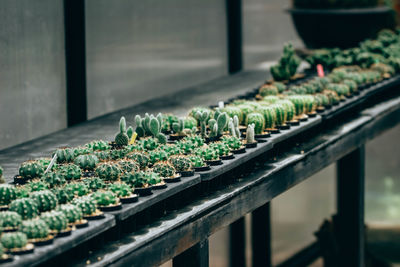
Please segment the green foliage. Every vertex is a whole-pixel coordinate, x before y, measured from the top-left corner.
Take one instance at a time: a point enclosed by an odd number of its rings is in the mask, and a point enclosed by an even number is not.
[[[147,138],[142,138],[138,143],[144,150],[149,151],[154,150],[158,148],[160,144],[155,138],[151,137],[145,137]]]
[[[121,175],[122,171],[118,164],[113,162],[106,162],[98,164],[98,165],[95,170],[96,173],[98,177],[104,180],[109,181],[114,181],[118,180],[119,176]]]
[[[51,191],[56,197],[59,204],[64,204],[69,202],[73,199],[74,195],[70,194],[65,188],[61,187],[57,188],[55,188],[51,189]]]
[[[131,187],[129,186],[125,183],[113,183],[108,185],[108,190],[109,190],[115,194],[118,196],[116,197],[126,197],[131,196],[133,192],[132,191]]]
[[[152,170],[156,173],[158,173],[161,177],[165,178],[169,178],[174,176],[175,174],[176,176],[176,171],[174,167],[169,163],[165,161],[161,162],[158,162],[154,164]]]
[[[71,150],[73,150],[74,156],[75,158],[81,155],[87,155],[92,153],[93,151],[89,148],[85,146],[77,146],[79,147],[75,147]]]
[[[68,195],[74,197],[78,197],[83,196],[89,194],[90,190],[90,189],[87,183],[83,182],[78,182],[74,183],[70,183],[67,185],[66,185],[64,189]],[[88,178],[88,180],[94,180],[94,178]],[[97,187],[96,189],[98,189]]]
[[[201,157],[205,160],[209,160],[207,161],[213,160],[217,160],[219,159],[219,155],[218,155],[217,151],[212,148],[208,146],[202,146],[204,147],[197,148],[194,152],[196,155]]]
[[[106,206],[113,205],[119,203],[119,199],[117,197],[113,192],[109,191],[99,191],[95,192],[91,195],[94,200],[98,206]]]
[[[38,203],[34,200],[30,198],[21,198],[15,200],[11,202],[9,207],[9,211],[13,211],[18,213],[22,218],[23,220],[36,218],[39,214],[39,210]]]
[[[95,191],[99,189],[102,189],[106,187],[104,180],[103,180],[98,177],[91,177],[83,180],[83,181],[88,187],[91,191]]]
[[[39,191],[31,193],[31,198],[36,201],[39,211],[42,212],[53,210],[57,205],[58,203],[57,197],[49,190],[42,190],[44,191]]]
[[[29,181],[28,184],[26,184],[27,187],[29,192],[33,192],[38,191],[49,189],[49,185],[45,182],[40,180],[32,180],[34,181]]]
[[[17,212],[11,211],[4,211],[0,212],[0,227],[5,228],[16,228],[20,226],[22,222],[22,217]]]
[[[278,95],[279,92],[277,87],[274,85],[268,84],[264,84],[266,85],[261,86],[259,90],[259,95],[261,95],[263,97],[271,95]]]
[[[150,161],[150,159],[147,153],[143,152],[135,151],[137,152],[134,152],[127,154],[126,158],[129,159],[136,161],[139,165],[141,169],[145,169],[148,165]]]
[[[269,106],[274,109],[275,115],[275,124],[276,126],[280,126],[285,123],[285,109],[283,105],[279,104],[273,104]]]
[[[46,222],[41,219],[31,219],[33,220],[29,220],[23,221],[19,229],[19,231],[25,234],[26,234],[27,238],[30,239],[39,239],[48,237],[50,229]]]
[[[121,170],[121,174],[123,172],[136,172],[140,170],[140,166],[139,165],[136,161],[129,159],[121,159],[123,160],[119,160],[117,163],[119,166]]]
[[[71,204],[63,204],[65,205],[60,205],[56,210],[62,212],[67,219],[68,221],[68,223],[75,223],[83,219],[83,214],[81,209],[79,206]]]
[[[150,162],[151,164],[155,164],[155,163],[160,161],[164,161],[168,159],[168,153],[163,150],[157,149],[158,150],[150,151],[149,154]]]
[[[195,155],[189,155],[188,158],[191,162],[193,167],[201,167],[205,166],[205,163],[202,157]]]
[[[102,151],[109,150],[110,148],[109,144],[105,141],[101,140],[95,140],[88,143],[85,146],[91,150],[94,151]]]
[[[230,149],[229,145],[224,142],[212,142],[214,143],[210,143],[209,146],[216,151],[219,156],[225,156],[229,154],[230,153]]]
[[[94,170],[98,162],[98,158],[96,156],[92,155],[81,155],[76,158],[75,157],[74,163],[84,170],[90,170],[88,171]]]
[[[284,45],[283,54],[281,58],[278,63],[270,68],[270,71],[275,81],[278,81],[287,80],[295,74],[299,65],[301,61],[299,57],[295,55],[294,49],[292,45],[289,43]]]
[[[54,231],[59,232],[66,230],[68,227],[68,220],[64,213],[60,211],[52,210],[54,211],[45,212],[41,214],[40,219],[44,221],[46,223],[50,230]]]
[[[14,186],[7,184],[0,184],[0,205],[2,206],[11,204],[10,203],[10,202],[17,198],[16,188]]]
[[[268,129],[274,128],[276,125],[276,116],[275,109],[269,105],[267,106],[262,106],[257,108],[257,112],[263,115],[264,119],[264,123],[265,123],[264,127]],[[256,128],[256,125],[253,121],[249,123],[252,124],[254,123],[254,124]],[[257,130],[255,130],[255,134],[257,134]],[[258,128],[261,128],[261,126],[259,125],[260,127]]]
[[[243,145],[240,139],[236,137],[230,136],[225,136],[222,138],[222,142],[228,145],[231,150],[235,150],[239,149],[243,147]]]
[[[12,232],[10,233],[6,233],[2,234],[0,240],[3,247],[7,249],[22,248],[26,246],[28,241],[27,240],[27,235],[21,232]]]
[[[39,178],[44,174],[44,170],[42,165],[40,163],[33,161],[26,161],[21,164],[19,168],[19,175],[24,178],[30,179]]]

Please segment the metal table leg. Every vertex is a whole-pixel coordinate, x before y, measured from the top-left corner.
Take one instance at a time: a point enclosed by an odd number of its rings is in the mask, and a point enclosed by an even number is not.
[[[232,223],[229,227],[229,232],[230,238],[229,242],[230,264],[231,267],[244,267],[245,265],[245,218],[243,217]]]
[[[251,226],[252,244],[252,263],[253,267],[271,267],[271,236],[270,213],[270,203],[266,203],[266,204],[258,208],[252,212]]]

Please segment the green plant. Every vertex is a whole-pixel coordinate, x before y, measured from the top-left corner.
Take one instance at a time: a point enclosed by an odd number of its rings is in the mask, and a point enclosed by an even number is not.
[[[75,197],[78,197],[83,196],[89,194],[90,190],[88,185],[84,182],[78,182],[76,183],[71,183],[65,186],[64,190],[66,191],[68,195]],[[90,179],[94,179],[92,178],[87,178]]]
[[[51,158],[47,158],[44,157],[40,158],[39,158],[35,161],[42,165],[43,169],[46,170],[50,164],[52,159]],[[58,167],[57,163],[54,163],[51,169],[52,170],[56,169]]]
[[[71,148],[68,148],[64,147],[66,148],[61,148],[57,149],[55,153],[57,156],[57,162],[60,163],[66,163],[71,162],[73,161],[75,157],[74,152]]]
[[[65,178],[61,175],[60,175],[56,172],[48,172],[42,176],[41,181],[48,184],[50,187],[51,188],[65,184],[66,182]]]
[[[163,150],[161,150],[157,149],[159,150],[150,151],[149,155],[150,161],[151,164],[155,164],[155,163],[160,161],[164,161],[168,159],[168,153]]]
[[[292,96],[287,96],[287,99],[291,101],[293,104],[295,108],[295,114],[296,116],[300,116],[300,115],[304,114],[305,110],[305,104],[304,99],[302,95],[290,95]]]
[[[145,179],[147,184],[151,185],[155,185],[159,183],[161,183],[162,180],[160,174],[157,173],[152,171],[147,171],[145,172],[144,173],[144,179]]]
[[[132,126],[129,126],[127,129],[126,133],[127,133],[129,141],[130,139],[131,141],[134,131]]]
[[[3,176],[3,169],[0,165],[0,183],[5,183],[5,180]]]
[[[51,211],[45,212],[41,214],[40,219],[42,220],[46,223],[50,230],[57,232],[65,231],[68,227],[68,220],[64,213],[60,211],[52,210],[54,211]]]
[[[280,126],[284,124],[285,122],[285,109],[283,105],[279,104],[273,104],[269,106],[274,109],[275,115],[275,124],[276,126]]]
[[[191,162],[193,167],[197,167],[196,168],[205,166],[205,164],[203,158],[199,156],[195,155],[189,155],[188,158]]]
[[[129,141],[129,138],[126,132],[126,122],[125,117],[122,116],[120,119],[119,126],[119,132],[115,137],[115,142],[117,145],[124,146],[128,145]]]
[[[200,125],[201,138],[205,138],[207,134],[207,124],[210,117],[210,111],[207,109],[203,110],[197,110],[193,115],[199,123]]]
[[[13,211],[18,213],[22,218],[23,220],[36,218],[38,216],[39,212],[38,203],[34,200],[30,198],[21,198],[15,200],[11,202],[9,207],[9,211]]]
[[[139,165],[136,161],[129,159],[121,159],[123,160],[119,160],[117,163],[119,166],[121,170],[121,172],[136,172],[140,170],[140,166]]]
[[[94,170],[98,162],[98,158],[96,156],[92,155],[81,155],[76,158],[75,157],[74,163],[84,170],[90,170],[88,171]]]
[[[160,144],[166,144],[167,140],[167,138],[162,132],[161,134],[162,120],[162,116],[160,112],[157,116],[158,117],[151,117],[150,120],[149,125],[151,133],[153,136],[153,137],[157,139]]]
[[[255,139],[254,126],[255,128],[254,124],[251,124],[247,126],[246,133],[246,143],[248,144],[255,143],[256,141]]]
[[[0,227],[5,228],[16,228],[20,226],[22,222],[22,217],[17,212],[11,211],[4,211],[0,212]]]
[[[145,178],[145,172],[143,171],[138,171],[140,172],[132,173],[126,173],[122,175],[120,179],[124,182],[132,187],[142,188],[147,186],[148,184],[146,179]]]
[[[166,161],[161,161],[163,162],[158,162],[154,164],[152,170],[154,171],[152,172],[158,173],[161,177],[166,178],[172,177],[176,175],[176,171],[174,167],[169,163]]]
[[[104,180],[103,180],[98,177],[90,177],[92,178],[87,178],[82,181],[88,186],[88,188],[92,191],[96,191],[96,190],[105,188],[106,185],[105,184]]]
[[[126,158],[131,159],[135,161],[139,164],[140,168],[143,169],[147,167],[149,163],[150,159],[148,155],[144,152],[141,152],[137,151],[135,152],[129,153],[126,157]]]
[[[29,197],[29,193],[31,192],[29,187],[27,186],[29,185],[24,185],[22,186],[17,186],[16,189],[17,199],[22,198]]]
[[[49,227],[46,223],[46,222],[40,219],[33,219],[29,220],[23,221],[19,229],[19,231],[25,234],[26,234],[27,238],[30,239],[40,239],[47,238],[49,235],[49,231],[50,231]]]
[[[158,143],[156,139],[152,137],[145,137],[147,138],[142,138],[138,143],[141,145],[144,150],[149,151],[157,149],[159,147],[160,143]]]
[[[243,147],[243,145],[240,139],[236,137],[230,136],[225,136],[222,138],[222,142],[228,145],[231,150],[235,150],[239,149]]]
[[[24,178],[29,179],[39,178],[44,174],[44,170],[42,165],[40,163],[33,161],[26,161],[21,164],[19,168],[19,175]]]
[[[107,162],[109,163],[104,162],[99,164],[98,165],[95,170],[97,176],[104,180],[109,181],[113,181],[118,180],[119,176],[121,175],[122,171],[118,164],[113,162]]]
[[[195,148],[199,147],[196,143],[191,140],[183,139],[182,140],[177,142],[176,144],[180,149],[183,153],[188,154],[193,152]]]
[[[183,118],[179,118],[178,122],[173,123],[172,126],[173,131],[179,136],[185,136],[191,134],[195,134],[196,130],[197,130],[196,126],[194,126],[191,128],[185,128],[185,119]]]
[[[285,114],[285,121],[292,121],[294,117],[295,113],[295,107],[293,103],[290,100],[284,99],[277,102],[275,103],[278,104],[279,104],[283,106]]]
[[[184,156],[177,155],[175,156],[170,157],[168,161],[170,162],[175,169],[176,171],[180,172],[184,171],[188,171],[192,170],[192,163],[190,159],[188,157]]]
[[[230,152],[230,146],[223,142],[214,142],[208,145],[215,150],[219,156],[225,156],[229,154]]]
[[[105,141],[101,140],[95,140],[90,142],[85,145],[86,147],[93,151],[104,151],[110,149],[110,148],[109,144]]]
[[[299,65],[301,61],[299,57],[295,55],[294,49],[292,45],[292,44],[289,43],[284,45],[283,54],[281,58],[278,63],[270,68],[270,71],[275,81],[278,81],[287,80],[295,74]]]
[[[113,160],[118,160],[124,158],[128,153],[128,149],[127,151],[126,147],[122,149],[115,149],[107,151],[108,155],[107,158]]]
[[[63,204],[67,203],[73,199],[74,195],[70,194],[65,188],[61,187],[57,188],[55,188],[51,189],[51,191],[56,197],[59,204]]]
[[[328,97],[331,104],[333,105],[337,104],[340,100],[340,98],[336,92],[331,90],[324,90],[322,93]]]
[[[187,129],[196,129],[197,131],[197,125],[198,123],[196,119],[192,116],[188,116],[184,118],[184,128]]]
[[[261,86],[259,90],[259,95],[263,97],[271,95],[278,95],[279,92],[277,87],[274,85],[270,84],[266,84],[262,86]]]
[[[67,219],[68,221],[68,223],[75,223],[83,219],[83,214],[81,209],[79,206],[71,204],[63,204],[65,205],[60,205],[56,210],[62,212]]]
[[[328,90],[334,91],[340,96],[350,95],[350,90],[348,86],[344,84],[335,83],[331,83],[327,85],[326,88]]]
[[[94,151],[93,155],[95,155],[99,160],[100,161],[106,161],[110,159],[110,155],[112,151],[118,151],[118,152],[122,150],[123,151],[125,150],[123,149],[117,149],[119,150],[114,150],[98,151]]]
[[[241,111],[243,115],[243,122],[242,120],[241,124],[245,124],[246,119],[248,114],[252,113],[252,111],[253,113],[255,109],[254,107],[249,105],[250,104],[244,104],[244,103],[239,105],[236,107],[240,108]]]
[[[26,246],[27,244],[28,243],[26,234],[25,234],[21,232],[14,232],[10,233],[6,233],[2,234],[0,240],[3,247],[10,250],[18,248],[22,248]]]
[[[201,157],[205,160],[209,161],[213,160],[217,160],[219,159],[219,155],[218,155],[217,151],[212,148],[208,146],[202,146],[204,147],[197,148],[194,152],[196,155]]]
[[[45,190],[41,191],[34,192],[31,194],[31,198],[35,200],[37,202],[39,211],[42,212],[53,210],[57,205],[58,203],[57,197],[50,191],[48,190]]]
[[[29,192],[33,192],[38,191],[49,189],[49,185],[46,183],[40,180],[32,180],[34,181],[29,181],[27,185],[26,185],[29,190]]]
[[[75,158],[81,155],[87,155],[92,153],[93,151],[89,148],[85,146],[80,146],[72,148],[74,155]]]
[[[325,95],[321,93],[317,93],[319,94],[315,94],[314,96],[316,103],[317,107],[321,107],[328,106],[331,104],[330,101],[330,99]]]
[[[230,118],[234,118],[234,116],[237,116],[239,120],[239,123],[244,123],[244,118],[242,113],[239,107],[235,106],[227,105],[229,106],[225,106],[221,111],[224,112],[228,113],[227,114]]]
[[[113,192],[109,191],[98,191],[96,192],[95,192],[91,195],[95,201],[98,206],[105,206],[114,205],[118,203],[119,203],[119,199],[117,197]]]
[[[118,196],[116,197],[128,197],[132,195],[132,191],[131,187],[124,183],[114,183],[108,185],[108,190],[109,190],[115,194]]]
[[[170,133],[168,132],[172,131],[172,124],[176,122],[178,122],[178,117],[172,114],[162,114],[162,132],[166,133]]]
[[[81,178],[82,174],[81,168],[78,165],[71,163],[63,165],[62,165],[57,168],[56,173],[63,178],[68,181],[72,180],[76,180]]]
[[[168,156],[180,154],[182,153],[181,149],[178,145],[174,144],[167,144],[159,147],[160,150],[164,150],[168,155]]]
[[[17,198],[16,188],[14,186],[7,184],[0,184],[0,206],[9,205],[11,201],[12,201]]]
[[[150,128],[150,119],[155,117],[152,115],[150,116],[147,112],[144,117],[143,119],[140,115],[135,115],[136,130],[135,130],[138,136],[139,137],[143,137],[148,136],[152,134]],[[161,120],[161,124],[162,126],[162,122]]]
[[[234,117],[229,119],[228,125],[228,129],[231,135],[236,137],[240,138],[241,134],[239,128],[239,121],[237,116],[235,115]]]
[[[217,137],[222,135],[224,131],[228,124],[228,115],[225,113],[227,112],[221,112],[217,117],[217,119],[210,119],[208,122],[208,123],[210,130],[210,137]]]
[[[254,130],[255,128],[255,134],[261,134],[264,132],[265,126],[265,120],[263,115],[257,112],[253,112],[255,113],[250,113],[247,117],[246,121],[246,125],[253,124],[255,125]]]
[[[96,203],[94,199],[90,196],[82,196],[84,197],[75,198],[72,202],[72,203],[80,208],[83,214],[83,215],[87,216],[92,215],[96,213]]]

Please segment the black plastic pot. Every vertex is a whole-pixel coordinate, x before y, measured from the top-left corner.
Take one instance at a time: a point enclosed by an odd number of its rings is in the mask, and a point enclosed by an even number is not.
[[[309,48],[317,48],[334,47],[347,48],[357,46],[359,42],[375,36],[379,30],[386,28],[395,28],[394,11],[386,6],[379,6],[381,7],[365,8],[343,9],[309,9],[291,8],[287,10],[291,15],[297,32],[305,44]]]

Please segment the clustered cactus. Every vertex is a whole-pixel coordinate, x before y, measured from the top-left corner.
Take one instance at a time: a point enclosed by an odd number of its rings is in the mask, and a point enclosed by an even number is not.
[[[63,213],[67,219],[69,224],[70,223],[73,224],[83,219],[83,213],[81,209],[81,208],[76,205],[70,204],[63,204],[65,205],[61,205],[56,209],[59,211]]]
[[[85,196],[77,198],[76,198],[72,201],[72,205],[73,204],[80,208],[84,216],[90,216],[96,213],[97,211],[96,207],[96,203],[94,199],[90,196]]]
[[[177,172],[189,171],[192,170],[192,164],[191,160],[187,157],[183,156],[173,156],[169,158],[169,163],[174,167]]]
[[[1,235],[0,240],[1,243],[4,248],[11,251],[14,249],[21,249],[25,247],[28,243],[27,237],[25,233],[19,232],[13,232],[9,233],[5,233]]]
[[[17,195],[15,187],[7,184],[0,184],[0,206],[8,205],[14,200],[17,198]]]
[[[57,168],[56,172],[57,172],[59,176],[63,177],[64,179],[68,181],[72,180],[76,180],[80,179],[82,175],[82,171],[80,167],[79,166],[72,163],[68,164],[62,165],[61,166]]]
[[[159,162],[155,164],[154,165],[152,169],[155,173],[158,173],[161,177],[166,178],[170,178],[175,176],[176,175],[176,171],[174,167],[169,163],[165,161],[166,162]]]
[[[91,195],[98,206],[103,207],[104,207],[117,204],[119,203],[119,200],[117,196],[111,191],[97,191]]]
[[[45,212],[40,215],[40,219],[44,221],[47,225],[51,231],[53,231],[57,233],[67,230],[68,226],[68,220],[64,213],[60,211],[52,210],[54,211],[51,211]]]
[[[117,145],[124,146],[128,145],[129,141],[129,138],[126,131],[127,131],[126,126],[126,122],[125,117],[121,117],[120,119],[119,126],[119,132],[115,137],[115,142]]]
[[[38,208],[40,212],[44,212],[52,210],[57,206],[58,202],[57,198],[51,191],[47,190],[42,190],[44,191],[39,191],[31,193],[31,198],[36,201],[37,205]]]
[[[86,170],[90,171],[94,170],[99,161],[97,157],[94,155],[81,155],[77,157],[76,157],[74,161],[75,164],[79,166],[82,170]]]
[[[43,239],[48,237],[50,232],[50,229],[48,225],[44,220],[40,219],[33,219],[29,220],[23,221],[19,229],[19,231],[25,234],[26,234],[27,238],[30,239]]]
[[[109,162],[108,163],[104,162],[106,163],[101,163],[97,166],[95,171],[96,171],[97,176],[102,179],[108,181],[114,181],[118,180],[120,175],[121,175],[122,171],[118,164],[117,163]]]
[[[0,227],[7,229],[8,228],[15,229],[19,227],[21,225],[22,221],[22,217],[17,212],[13,211],[4,211],[0,212]]]
[[[38,204],[34,199],[28,198],[21,198],[15,200],[11,202],[9,207],[9,211],[13,211],[17,213],[21,216],[23,220],[36,218],[39,214],[39,208]]]
[[[43,166],[39,163],[34,161],[27,161],[23,163],[22,163],[19,169],[19,175],[23,178],[30,179],[39,178],[44,174],[44,170]]]
[[[296,73],[297,69],[300,64],[301,60],[295,54],[293,46],[289,43],[284,45],[283,54],[281,58],[278,63],[270,68],[271,73],[273,77],[276,81],[288,80]]]

